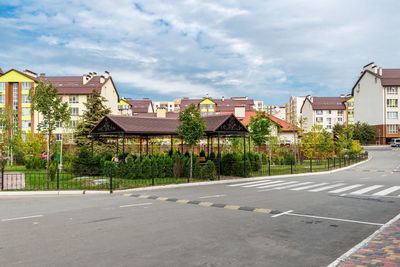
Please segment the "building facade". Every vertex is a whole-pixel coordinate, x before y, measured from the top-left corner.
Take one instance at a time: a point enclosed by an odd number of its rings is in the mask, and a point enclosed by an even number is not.
[[[301,108],[303,104],[306,97],[300,96],[291,96],[289,102],[285,104],[285,120],[292,124],[297,125],[302,115],[301,112]]]
[[[400,120],[399,116],[400,110],[399,104],[400,96],[399,92],[400,84],[400,69],[383,69],[377,66],[373,62],[364,66],[360,75],[352,89],[352,94],[354,97],[354,121],[356,122],[367,123],[376,128],[378,134],[374,143],[381,144],[388,144],[392,138],[400,138]]]
[[[343,95],[340,97],[315,97],[307,96],[305,99],[301,108],[301,112],[303,121],[301,126],[306,132],[310,131],[314,125],[320,125],[324,129],[330,132],[335,124],[342,124],[346,125],[347,121],[346,108],[346,103],[350,98]]]

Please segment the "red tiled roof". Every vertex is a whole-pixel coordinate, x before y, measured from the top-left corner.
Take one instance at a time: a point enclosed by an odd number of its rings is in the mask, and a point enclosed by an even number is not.
[[[147,118],[157,118],[157,113],[139,113],[135,115],[134,116],[134,117]],[[179,117],[179,113],[171,112],[166,112],[166,118],[175,118],[175,119]]]
[[[148,113],[149,107],[152,103],[151,100],[147,99],[139,100],[135,100],[127,98],[127,99],[124,100],[131,105],[132,114],[133,113]]]
[[[289,132],[298,131],[299,129],[298,127],[270,114],[266,113],[267,116],[276,124],[281,127],[281,130],[285,132]],[[242,121],[243,124],[247,126],[250,122],[251,117],[255,117],[257,114],[257,112],[256,111],[252,111],[250,112],[246,112],[246,116]]]
[[[236,106],[237,107],[245,107],[245,111],[250,111],[254,110],[254,100],[243,100],[227,99],[221,100],[223,99],[213,99],[209,99],[214,102],[216,105],[216,111],[219,112],[225,112],[230,111],[234,112]],[[180,110],[183,111],[190,106],[193,102],[197,107],[204,99],[182,99],[181,102],[180,106]]]
[[[40,78],[46,83],[51,82],[53,86],[58,88],[58,94],[63,95],[71,95],[90,94],[95,88],[99,94],[101,92],[102,86],[111,78],[105,79],[103,83],[100,82],[100,76],[95,76],[91,79],[85,84],[83,84],[83,76],[54,76],[52,77],[46,76]]]
[[[349,97],[313,97],[312,100],[312,106],[313,110],[345,110],[346,108],[344,102],[351,98]]]
[[[382,75],[381,82],[382,86],[399,86],[400,84],[400,69],[382,69]]]

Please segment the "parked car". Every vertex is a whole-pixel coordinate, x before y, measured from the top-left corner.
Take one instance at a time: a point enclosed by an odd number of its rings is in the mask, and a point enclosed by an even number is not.
[[[391,143],[391,147],[400,147],[400,138],[394,138],[392,139],[390,145]]]

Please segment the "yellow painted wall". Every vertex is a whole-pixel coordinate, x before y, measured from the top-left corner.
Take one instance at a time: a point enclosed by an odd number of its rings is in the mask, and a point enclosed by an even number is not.
[[[118,104],[118,106],[130,106],[128,105],[130,104],[125,101],[121,99]]]
[[[26,76],[23,75],[13,70],[1,76],[0,77],[0,82],[33,82],[35,81],[31,79]]]
[[[205,99],[201,102],[199,103],[202,104],[214,104],[216,103],[211,100],[207,98]]]

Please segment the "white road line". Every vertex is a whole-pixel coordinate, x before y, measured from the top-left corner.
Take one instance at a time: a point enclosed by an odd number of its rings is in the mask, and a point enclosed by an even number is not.
[[[272,184],[284,182],[283,180],[277,180],[279,181],[274,181],[258,184],[252,185],[242,186],[245,188],[253,187],[257,187],[263,185]]]
[[[303,190],[316,187],[326,185],[330,183],[319,183],[321,184],[317,184],[306,186],[300,187],[291,189],[289,190],[294,190],[296,191]]]
[[[230,185],[227,185],[231,187],[242,186],[252,184],[260,183],[268,181],[272,181],[270,180],[262,180],[258,181],[256,181],[250,182],[236,184]]]
[[[313,182],[303,182],[305,183],[301,183],[292,185],[284,186],[275,188],[273,188],[277,190],[284,189],[291,188],[304,185],[313,184]]]
[[[356,195],[360,195],[371,191],[376,189],[379,188],[383,187],[383,185],[375,185],[373,186],[372,186],[358,190],[358,191],[351,192],[350,194]]]
[[[133,207],[139,206],[150,205],[154,203],[147,202],[149,203],[145,203],[131,204],[119,206],[120,208]]]
[[[324,219],[338,221],[356,223],[362,224],[373,225],[382,226],[384,224],[369,222],[361,221],[345,219],[335,218],[331,217],[315,216],[311,215],[307,215],[292,213],[287,213],[289,214],[284,214],[290,216],[304,217],[320,219]]]
[[[270,217],[274,217],[273,218],[288,214],[294,211],[295,210],[289,210],[278,214],[276,214]]]
[[[286,182],[275,184],[263,186],[258,187],[256,187],[260,189],[273,187],[278,186],[286,185],[296,183],[298,183],[298,181],[293,181],[291,182]]]
[[[3,222],[9,221],[20,220],[25,219],[36,218],[44,216],[42,215],[34,215],[30,216],[20,217],[5,219],[0,220]]]
[[[341,186],[346,185],[345,183],[339,183],[337,184],[331,185],[318,188],[310,190],[308,191],[311,192],[318,192],[330,189]]]
[[[400,186],[393,186],[389,188],[378,192],[373,194],[375,196],[385,196],[400,189]]]
[[[339,193],[343,192],[356,188],[363,186],[365,184],[357,184],[353,185],[342,188],[327,192],[330,193]]]
[[[227,195],[221,194],[220,195],[216,195],[206,196],[199,197],[200,199],[211,198],[216,198],[225,196]]]

